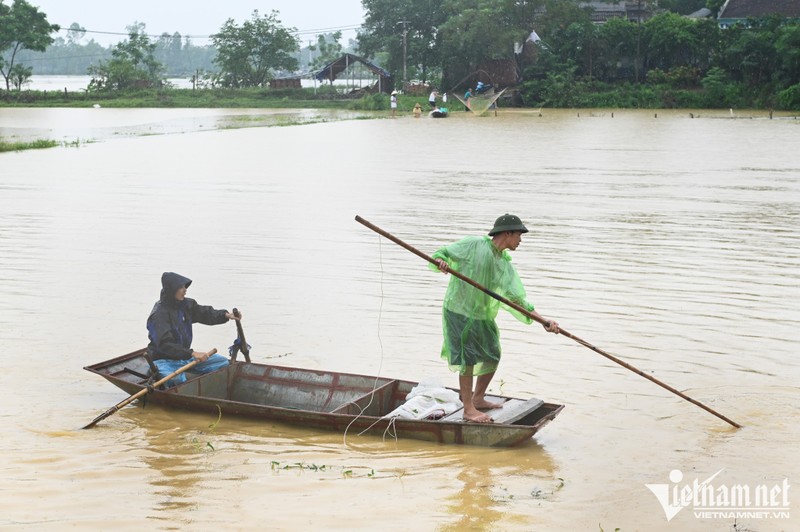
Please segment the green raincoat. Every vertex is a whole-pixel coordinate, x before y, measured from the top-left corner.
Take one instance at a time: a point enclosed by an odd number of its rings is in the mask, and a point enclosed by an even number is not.
[[[464,374],[467,367],[473,366],[473,375],[481,375],[495,372],[501,356],[498,328],[495,319],[501,306],[523,322],[529,325],[533,320],[456,277],[451,276],[443,305],[443,319],[444,341],[441,356],[449,363],[451,370]],[[468,237],[440,249],[431,256],[435,259],[443,259],[451,269],[475,281],[482,286],[504,297],[530,311],[534,310],[534,306],[526,300],[526,293],[518,274],[511,262],[511,255],[506,251],[499,251],[489,236],[477,237]],[[431,269],[438,271],[437,266],[430,264]]]

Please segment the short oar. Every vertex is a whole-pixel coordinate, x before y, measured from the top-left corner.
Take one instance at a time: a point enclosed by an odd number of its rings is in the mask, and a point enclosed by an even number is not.
[[[236,320],[236,325],[238,337],[240,343],[239,348],[243,354],[247,363],[250,363],[249,348],[244,336],[243,327],[240,319]],[[233,308],[233,315],[237,318],[241,318],[241,315],[237,308]]]
[[[125,406],[137,399],[145,395],[151,390],[147,387],[112,407],[85,426],[81,429],[86,429],[91,428],[101,421],[109,417]],[[187,371],[200,362],[197,358],[191,362],[183,366],[174,372],[152,384],[153,389],[165,383],[171,379]],[[209,352],[209,357],[217,352],[216,347]]]
[[[570,333],[559,326],[559,333],[592,350],[627,369],[647,379],[691,403],[718,417],[736,428],[740,428],[742,426],[700,402],[688,396],[676,389],[601,349]],[[469,284],[524,315],[549,328],[549,322],[536,314],[530,313],[523,307],[481,285],[475,281],[453,270],[448,270],[452,275]],[[431,257],[360,217],[356,215],[355,220],[370,229],[438,267],[436,261]]]

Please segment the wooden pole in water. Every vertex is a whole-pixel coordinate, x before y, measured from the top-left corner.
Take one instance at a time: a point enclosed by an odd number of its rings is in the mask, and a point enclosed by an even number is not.
[[[735,422],[700,402],[688,396],[676,389],[607,352],[595,346],[559,327],[558,333],[571,339],[629,370],[645,378],[689,402],[716,416],[736,428],[741,428],[741,425]],[[458,272],[449,270],[452,275],[480,290],[509,307],[549,328],[549,322],[536,314],[530,313],[527,309],[496,293]],[[355,220],[370,229],[404,248],[436,266],[436,260],[357,215]]]

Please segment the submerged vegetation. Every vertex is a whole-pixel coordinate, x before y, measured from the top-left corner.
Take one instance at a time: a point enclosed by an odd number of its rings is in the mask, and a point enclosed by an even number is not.
[[[315,88],[285,89],[251,88],[230,89],[226,88],[211,88],[199,90],[171,88],[149,89],[133,89],[125,91],[102,92],[90,91],[71,92],[59,91],[22,91],[0,92],[0,106],[13,107],[66,107],[79,108],[96,107],[119,108],[229,108],[320,109],[334,109],[364,111],[381,111],[389,109],[389,94],[368,94],[360,98],[347,97],[329,86]],[[398,102],[399,110],[411,112],[416,102],[423,102],[420,96],[400,95]]]
[[[345,478],[363,477],[372,478],[378,478],[377,474],[373,468],[362,466],[333,466],[313,464],[309,464],[304,462],[284,463],[274,460],[270,464],[271,470],[275,472],[292,470],[318,472],[320,473],[329,472],[335,472]],[[358,474],[356,470],[364,470],[364,474]]]
[[[0,153],[4,152],[21,151],[27,150],[51,148],[59,146],[66,147],[79,147],[84,144],[92,142],[91,140],[76,139],[72,141],[57,141],[50,139],[16,140],[7,140],[0,137]]]
[[[166,87],[162,88],[131,89],[123,91],[82,91],[78,92],[54,91],[42,91],[0,92],[0,101],[7,106],[32,107],[91,107],[96,106],[122,108],[152,107],[158,108],[346,108],[347,101],[334,100],[329,93],[307,89],[295,89],[273,90],[263,88],[231,89],[179,89]]]
[[[0,152],[20,151],[24,150],[49,148],[61,145],[58,141],[42,139],[30,141],[10,141],[0,138]]]

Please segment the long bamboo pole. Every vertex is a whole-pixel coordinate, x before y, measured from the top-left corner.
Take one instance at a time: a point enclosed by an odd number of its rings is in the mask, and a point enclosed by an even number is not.
[[[572,334],[559,326],[558,334],[563,335],[592,350],[625,368],[645,378],[689,402],[720,418],[734,427],[739,428],[742,426],[700,402],[690,397],[676,389],[607,352]],[[456,271],[448,270],[452,275],[482,291],[506,305],[549,328],[549,322],[537,314],[532,313],[523,307],[483,286],[475,281]],[[354,220],[436,266],[436,261],[431,257],[357,215]]]

